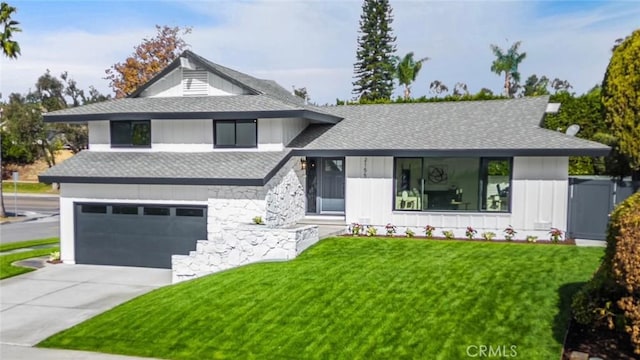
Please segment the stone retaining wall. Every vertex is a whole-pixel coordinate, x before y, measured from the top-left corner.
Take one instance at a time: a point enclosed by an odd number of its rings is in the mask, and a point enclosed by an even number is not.
[[[172,255],[172,279],[174,283],[206,275],[246,264],[264,261],[281,261],[293,259],[307,248],[318,241],[318,226],[310,225],[293,228],[272,228],[262,225],[239,225],[235,227],[224,229],[220,237],[214,240],[198,240],[196,250],[187,255]]]

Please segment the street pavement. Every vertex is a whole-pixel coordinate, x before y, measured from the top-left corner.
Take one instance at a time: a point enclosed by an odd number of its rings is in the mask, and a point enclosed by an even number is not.
[[[41,214],[31,214],[31,216],[45,216],[34,219],[26,217],[24,219],[30,221],[10,222],[0,225],[0,244],[53,237],[58,237],[60,233],[59,215],[50,216]]]
[[[31,194],[20,194],[15,198],[16,204],[12,193],[3,193],[6,211],[12,215],[15,207],[20,215],[18,220],[13,219],[10,221],[0,222],[0,244],[45,238],[55,237],[59,237],[59,197],[55,195]]]
[[[34,345],[54,334],[77,324],[133,298],[171,283],[171,270],[146,268],[60,264],[54,265],[48,264],[43,268],[33,272],[0,281],[0,359],[134,359],[129,357],[118,357],[97,353],[33,348]]]

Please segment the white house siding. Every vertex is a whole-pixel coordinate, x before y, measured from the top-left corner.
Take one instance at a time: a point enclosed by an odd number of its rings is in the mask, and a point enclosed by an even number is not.
[[[243,88],[228,81],[212,73],[208,73],[209,95],[217,96],[224,95],[236,95],[251,94]]]
[[[348,223],[355,222],[370,224],[383,225],[392,221],[393,181],[393,157],[346,157],[345,162],[346,175],[345,186],[345,218]]]
[[[103,120],[101,121],[92,121],[88,122],[88,141],[89,149],[93,150],[110,149],[110,125],[108,120]]]
[[[282,151],[286,145],[305,129],[308,124],[308,120],[300,118],[272,118],[268,119],[258,119],[258,150],[267,151]]]
[[[142,97],[170,97],[183,96],[183,68],[177,68],[158,81],[152,84],[139,95]],[[207,86],[208,90],[206,95],[213,96],[219,96],[236,95],[249,94],[249,92],[237,85],[212,73],[207,72]]]
[[[174,120],[151,120],[151,148],[117,148],[117,151],[162,151],[185,152],[224,151],[256,151],[256,149],[214,149],[213,140],[213,119],[176,119]],[[308,120],[300,118],[269,118],[267,119],[258,119],[257,129],[258,133],[258,151],[282,151],[289,142],[303,131],[309,125]],[[108,120],[89,122],[89,149],[95,151],[112,151],[110,143],[110,125]]]
[[[547,230],[551,227],[556,227],[565,230],[567,223],[568,197],[568,157],[518,157],[514,158],[512,204],[512,215],[511,224],[516,228],[528,230]]]
[[[380,230],[386,223],[391,223],[399,227],[399,232],[404,232],[406,227],[411,227],[419,235],[426,224],[434,226],[439,230],[454,230],[457,236],[463,236],[467,226],[472,226],[480,231],[492,231],[500,236],[504,228],[511,225],[519,232],[519,236],[535,235],[546,239],[549,227],[566,228],[566,221],[568,186],[567,176],[568,162],[567,157],[515,157],[513,164],[512,195],[512,213],[456,212],[427,212],[393,211],[393,157],[346,157],[346,199],[345,218],[347,223],[357,222],[379,226]]]
[[[182,68],[177,68],[162,78],[152,84],[139,95],[142,97],[171,97],[182,96]]]
[[[177,120],[152,120],[151,125],[151,129],[152,149],[158,151],[209,151],[213,149],[213,121],[209,119],[193,120],[179,119]]]
[[[78,202],[91,203],[104,203],[157,204],[174,204],[207,205],[208,186],[184,186],[162,185],[137,185],[115,184],[79,184],[65,183],[61,185],[60,200],[60,236],[61,258],[65,263],[75,263],[75,253],[74,248],[75,234],[74,203]]]

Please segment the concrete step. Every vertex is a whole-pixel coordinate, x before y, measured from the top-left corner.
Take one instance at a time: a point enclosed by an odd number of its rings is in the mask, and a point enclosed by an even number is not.
[[[346,226],[346,224],[344,216],[328,216],[318,215],[316,216],[307,216],[298,222],[299,224],[310,225],[325,225],[342,226]]]

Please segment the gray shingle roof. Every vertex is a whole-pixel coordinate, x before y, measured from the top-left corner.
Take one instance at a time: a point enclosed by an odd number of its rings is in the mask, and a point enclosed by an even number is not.
[[[266,183],[283,161],[287,160],[290,152],[247,152],[219,151],[192,153],[170,152],[128,152],[106,151],[82,151],[76,155],[49,169],[40,176],[41,181],[50,182],[84,182],[168,184],[236,184],[259,185]]]
[[[172,97],[138,98],[125,98],[106,101],[78,107],[64,109],[45,114],[49,118],[65,115],[87,115],[133,113],[199,113],[232,112],[302,110],[304,107],[285,103],[264,95],[234,95],[231,96]]]
[[[554,150],[581,149],[592,150],[599,153],[608,152],[608,147],[598,143],[568,136],[560,132],[547,130],[540,127],[548,102],[548,96],[518,99],[504,100],[372,105],[358,105],[327,107],[322,110],[346,118],[304,146],[304,150],[470,150],[502,149],[509,150],[542,149]]]

